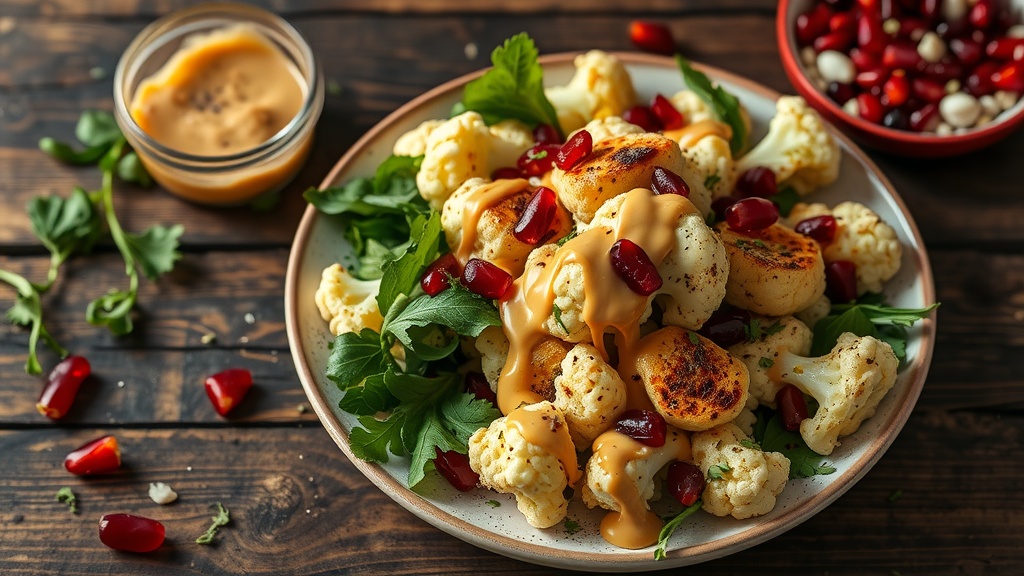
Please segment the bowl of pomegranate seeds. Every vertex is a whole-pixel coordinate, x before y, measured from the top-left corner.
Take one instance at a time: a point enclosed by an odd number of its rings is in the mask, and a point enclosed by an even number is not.
[[[780,0],[776,21],[778,44],[785,71],[798,92],[824,116],[863,144],[894,154],[919,157],[940,157],[967,153],[992,144],[1011,134],[1024,120],[1024,2],[1012,0]]]

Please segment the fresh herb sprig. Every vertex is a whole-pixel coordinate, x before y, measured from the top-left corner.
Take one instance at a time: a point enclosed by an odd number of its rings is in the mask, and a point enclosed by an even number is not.
[[[221,527],[227,525],[230,521],[230,514],[228,509],[223,506],[219,501],[213,507],[217,507],[217,514],[211,518],[211,524],[203,534],[195,540],[196,544],[205,545],[209,545],[213,543],[216,535]]]
[[[699,498],[696,502],[685,509],[679,514],[670,520],[662,527],[654,554],[654,560],[662,560],[666,558],[667,548],[668,541],[681,524],[688,518],[702,508],[702,502]]]
[[[895,308],[884,303],[884,298],[881,294],[868,293],[859,297],[855,302],[844,304],[833,304],[829,315],[815,325],[811,353],[812,357],[826,354],[834,347],[840,336],[845,332],[851,332],[858,336],[872,336],[888,343],[901,363],[905,361],[908,336],[906,328],[910,327],[919,320],[928,317],[940,304],[936,303],[924,308]]]
[[[766,406],[760,406],[755,410],[756,420],[753,432],[753,440],[760,449],[767,452],[781,452],[790,462],[790,479],[806,478],[817,475],[827,475],[835,472],[836,468],[824,461],[821,456],[809,448],[799,433],[786,431],[782,423],[781,415]]]
[[[748,136],[746,125],[742,117],[740,104],[738,98],[721,87],[713,83],[706,75],[692,67],[687,60],[680,55],[676,54],[676,61],[687,87],[706,103],[710,106],[717,119],[729,125],[732,131],[732,136],[730,140],[730,148],[732,153],[735,157],[745,148]]]

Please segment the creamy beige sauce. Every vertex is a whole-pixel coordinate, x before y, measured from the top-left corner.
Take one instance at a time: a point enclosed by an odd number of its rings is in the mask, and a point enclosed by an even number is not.
[[[506,421],[508,425],[516,427],[522,434],[525,440],[557,458],[561,464],[566,474],[568,484],[573,485],[581,479],[582,474],[578,467],[577,454],[569,433],[567,424],[560,416],[552,417],[551,412],[544,410],[528,410],[524,407],[514,410],[508,414]]]
[[[682,150],[691,147],[704,137],[712,135],[718,136],[728,141],[732,136],[732,130],[730,126],[722,122],[715,120],[702,120],[677,129],[669,130],[664,131],[663,135],[677,142]]]
[[[499,204],[504,200],[529,188],[529,182],[524,179],[502,179],[474,189],[467,199],[462,215],[462,233],[459,245],[455,248],[454,253],[461,265],[465,266],[469,260],[478,240],[478,233],[479,223],[485,211]],[[517,266],[512,262],[503,261],[499,258],[492,263],[507,271],[522,267],[521,263]]]

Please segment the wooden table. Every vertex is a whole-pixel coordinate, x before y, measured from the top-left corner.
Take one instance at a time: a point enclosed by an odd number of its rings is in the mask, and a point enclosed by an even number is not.
[[[157,223],[184,223],[183,256],[175,271],[157,284],[143,282],[136,332],[120,339],[84,322],[84,305],[104,290],[125,285],[121,260],[110,244],[71,262],[60,285],[44,300],[49,327],[63,343],[91,360],[95,376],[84,385],[70,416],[55,424],[34,410],[41,380],[23,373],[26,333],[0,323],[0,574],[548,574],[552,571],[485,552],[434,529],[389,500],[347,461],[306,406],[285,339],[283,303],[284,271],[294,231],[305,205],[300,191],[319,183],[336,159],[370,126],[425,89],[485,65],[490,48],[521,29],[531,32],[543,53],[588,49],[630,50],[626,25],[639,15],[668,22],[688,57],[744,75],[781,91],[791,91],[779,64],[773,30],[774,4],[768,0],[648,0],[629,10],[599,0],[491,2],[382,0],[261,2],[284,14],[310,41],[335,89],[328,96],[312,158],[273,213],[213,209],[184,203],[160,191],[118,186],[116,208],[129,231]],[[923,394],[904,431],[872,471],[836,503],[783,536],[745,551],[695,568],[703,574],[765,573],[778,574],[1019,574],[1024,556],[1024,355],[1024,208],[1020,173],[1024,131],[996,146],[955,160],[925,162],[872,154],[914,213],[930,252],[941,307],[935,358]],[[48,260],[33,236],[23,209],[30,196],[69,193],[75,184],[98,187],[98,171],[64,167],[38,151],[35,143],[45,134],[69,140],[82,109],[111,107],[111,74],[122,51],[141,27],[185,1],[7,0],[0,7],[0,267],[41,279]],[[168,543],[153,555],[120,554],[103,547],[95,535],[98,516],[115,511],[136,512],[163,520],[169,531]],[[60,465],[66,452],[106,432],[121,440],[125,466],[118,474],[90,479],[71,477]],[[205,376],[232,365],[251,369],[258,385],[230,420],[215,415],[200,384]],[[230,507],[233,520],[210,548],[191,543],[206,527],[215,501]],[[168,482],[181,496],[173,506],[159,508],[145,496],[151,481]],[[81,514],[73,515],[53,498],[61,486],[70,486],[80,498]],[[7,307],[13,294],[2,288],[0,306]]]

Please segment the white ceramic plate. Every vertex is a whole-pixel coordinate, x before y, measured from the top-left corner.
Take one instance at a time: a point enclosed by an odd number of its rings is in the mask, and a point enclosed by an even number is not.
[[[404,507],[436,527],[477,546],[521,560],[561,568],[621,572],[668,568],[705,561],[745,549],[790,529],[831,503],[860,479],[883,454],[906,421],[923,386],[933,348],[934,322],[925,320],[912,330],[907,363],[894,387],[881,404],[877,413],[827,459],[838,471],[830,475],[790,481],[770,515],[741,521],[700,513],[689,520],[672,538],[667,560],[653,561],[653,548],[635,551],[616,548],[603,541],[596,527],[604,512],[587,510],[577,498],[569,507],[569,517],[583,528],[570,536],[560,524],[544,531],[530,527],[516,508],[514,499],[481,488],[463,495],[436,477],[426,479],[418,493],[406,487],[407,460],[394,458],[384,467],[354,458],[348,446],[348,432],[357,421],[336,407],[342,394],[324,375],[331,337],[313,301],[323,268],[349,257],[338,221],[321,215],[310,205],[299,226],[287,270],[285,303],[288,336],[298,374],[313,408],[339,447],[373,483]],[[832,205],[848,198],[868,205],[896,229],[905,249],[900,273],[886,286],[892,305],[921,308],[934,302],[933,280],[921,238],[902,201],[873,163],[849,140],[835,133],[844,152],[839,182],[812,195],[812,199]],[[389,155],[395,139],[425,119],[444,118],[461,95],[462,87],[480,72],[445,84],[408,103],[372,129],[344,155],[322,184],[326,186],[373,174],[377,165]],[[672,59],[635,54],[620,54],[630,71],[642,101],[658,93],[670,95],[683,88],[681,77]],[[753,142],[762,137],[774,112],[775,92],[712,67],[699,67],[739,97],[754,121]],[[544,57],[545,81],[551,85],[565,84],[574,72],[571,53]]]

